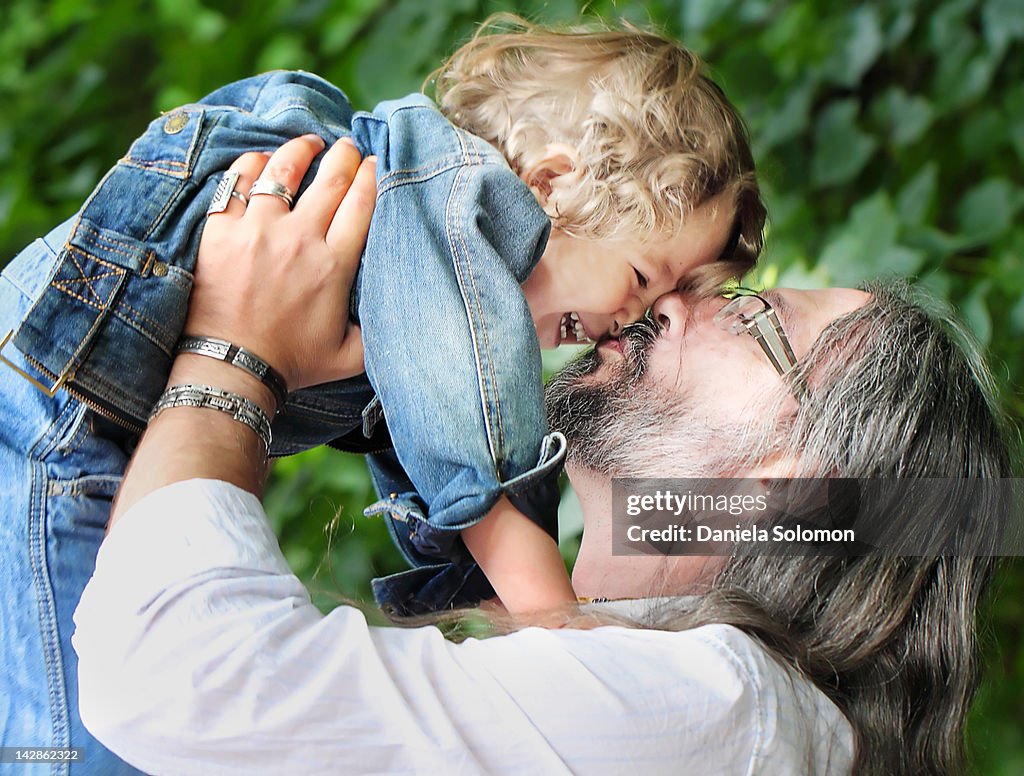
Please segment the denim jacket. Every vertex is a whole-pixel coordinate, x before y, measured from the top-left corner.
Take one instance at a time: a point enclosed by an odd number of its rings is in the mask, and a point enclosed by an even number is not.
[[[398,613],[421,612],[474,601],[492,592],[459,540],[457,532],[481,519],[503,493],[554,537],[558,492],[555,481],[564,456],[564,441],[545,427],[539,345],[521,286],[545,248],[551,221],[493,146],[451,125],[421,94],[379,104],[372,113],[354,112],[341,90],[313,75],[300,72],[272,72],[234,83],[157,119],[113,168],[66,227],[67,235],[46,289],[15,332],[14,343],[47,382],[64,387],[106,417],[139,432],[163,388],[183,326],[205,213],[223,171],[246,150],[272,150],[298,134],[317,133],[329,143],[349,133],[363,155],[377,155],[378,194],[368,241],[353,291],[351,311],[363,328],[366,376],[294,392],[273,425],[275,456],[329,442],[348,450],[378,453],[371,466],[382,499],[366,512],[385,515],[404,555],[420,568],[374,584],[379,599]],[[315,163],[299,191],[313,178]]]

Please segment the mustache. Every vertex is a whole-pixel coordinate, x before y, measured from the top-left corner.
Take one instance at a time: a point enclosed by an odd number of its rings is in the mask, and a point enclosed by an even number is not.
[[[662,328],[653,316],[652,311],[648,309],[642,318],[625,326],[619,338],[626,363],[634,380],[638,380],[643,377],[647,370],[649,354],[651,348],[661,334]]]

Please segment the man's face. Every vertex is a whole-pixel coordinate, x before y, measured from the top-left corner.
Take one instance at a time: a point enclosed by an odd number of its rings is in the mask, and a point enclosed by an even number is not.
[[[661,297],[652,309],[657,328],[640,324],[618,339],[605,340],[553,380],[546,395],[552,427],[565,432],[570,442],[570,463],[614,476],[721,476],[719,453],[727,453],[730,431],[745,423],[785,388],[783,381],[752,336],[724,331],[712,319],[727,302],[720,298],[689,300],[677,292]],[[794,290],[778,288],[761,294],[774,307],[799,362],[829,323],[867,303],[869,294],[855,289]]]
[[[767,407],[777,407],[780,394],[787,386],[753,338],[746,333],[734,334],[720,328],[712,319],[726,302],[720,298],[691,302],[675,293],[660,297],[653,310],[657,327],[639,325],[617,340],[606,340],[569,366],[549,383],[546,400],[551,427],[564,432],[569,442],[567,471],[583,506],[584,537],[573,573],[573,585],[580,596],[641,597],[653,592],[676,594],[698,590],[721,565],[721,558],[634,556],[611,555],[610,477],[657,477],[776,476],[772,469],[741,470],[736,463],[745,451],[735,449],[736,429],[752,420],[764,419]],[[828,324],[867,303],[870,295],[850,288],[807,291],[779,289],[761,294],[774,307],[799,363]],[[763,464],[786,467],[787,461],[774,461]]]

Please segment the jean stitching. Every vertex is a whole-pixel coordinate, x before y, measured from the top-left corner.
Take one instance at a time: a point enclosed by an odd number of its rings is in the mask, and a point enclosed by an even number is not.
[[[132,251],[132,245],[126,242],[117,240],[105,234],[86,224],[82,224],[78,232],[83,233],[94,246],[102,250],[118,254],[128,259],[134,259],[138,256],[138,251]],[[127,250],[119,250],[112,246],[120,246]]]
[[[139,331],[152,341],[167,355],[171,356],[171,350],[158,341],[155,336],[142,325],[136,322],[121,312],[122,308],[127,310],[139,318],[142,322],[151,326],[157,332],[167,340],[172,342],[177,339],[171,331],[159,323],[122,300],[113,310],[113,314],[128,325]]]
[[[498,388],[498,383],[494,368],[493,360],[490,356],[492,351],[490,344],[486,318],[481,310],[480,297],[471,265],[467,265],[467,274],[473,289],[473,300],[479,319],[479,325],[484,347],[484,352],[487,356],[485,366],[488,372],[490,388],[488,398],[493,400],[493,408],[489,400],[486,411],[496,420],[497,434],[497,449],[495,453],[495,463],[503,461],[505,452],[502,403]],[[469,254],[468,246],[463,245],[467,258]],[[460,231],[460,239],[464,238]]]
[[[465,160],[452,159],[424,169],[420,168],[414,168],[394,170],[383,176],[378,184],[379,195],[403,185],[420,183],[445,172],[458,169],[465,165]],[[405,175],[412,177],[399,177]]]
[[[168,272],[163,278],[163,280],[174,283],[179,288],[190,293],[193,285],[194,274],[189,270],[179,266],[173,265],[168,265]]]
[[[51,286],[98,309],[103,310],[109,303],[109,299],[103,300],[89,281],[112,277],[120,277],[124,271],[114,265],[87,254],[68,244],[67,256],[72,259],[81,276],[77,278],[70,278],[59,281],[55,279],[51,282]],[[92,259],[104,266],[109,267],[112,271],[89,277],[78,260],[76,254]],[[65,287],[65,283],[84,283],[98,302],[93,302]]]
[[[230,112],[224,112],[212,122],[206,121],[207,113],[204,109],[196,112],[198,125],[195,131],[190,145],[186,153],[190,163],[196,160],[202,152],[202,148],[210,136],[226,115],[231,115]],[[154,232],[177,203],[179,195],[193,178],[194,169],[190,164],[183,176],[176,176],[181,182],[174,195],[164,198],[163,206],[159,212],[152,220],[148,228],[142,236],[142,241],[148,241]],[[166,262],[172,266],[177,266],[178,262],[173,260]]]
[[[181,174],[185,172],[187,168],[184,163],[171,161],[149,162],[138,161],[125,157],[119,161],[123,165],[142,169],[168,173],[174,177],[181,177]],[[162,165],[172,165],[181,169],[168,169]]]
[[[497,391],[497,383],[491,358],[484,359],[477,344],[478,336],[482,338],[485,353],[490,353],[485,320],[479,310],[479,293],[470,267],[463,267],[458,251],[454,251],[454,263],[469,311],[468,318],[474,346],[474,354],[478,368],[478,379],[492,461],[497,470],[504,455],[504,433],[501,415],[501,401]],[[464,255],[468,256],[469,251],[465,243],[461,228],[463,198],[455,195],[461,192],[455,188],[452,193],[452,200],[456,206],[455,218],[448,223],[455,231],[455,237]],[[483,374],[479,371],[482,366],[487,372],[491,382],[489,389]],[[464,274],[468,276],[473,294],[466,294],[466,284]],[[462,184],[465,177],[461,169],[456,181],[456,186]],[[462,138],[460,134],[458,139],[462,144]],[[462,151],[466,152],[465,144]]]
[[[102,307],[94,302],[65,288],[57,282],[50,284],[56,289],[71,297],[76,299],[93,308],[102,311]]]
[[[202,133],[202,126],[205,109],[199,108],[197,109],[182,111],[196,117],[197,127],[191,131],[191,141],[189,146],[185,151],[186,162],[171,159],[149,160],[136,159],[130,156],[131,151],[119,160],[120,164],[145,170],[151,170],[165,173],[175,178],[184,179],[188,177],[191,168],[189,162],[195,158],[196,145],[199,137]]]
[[[56,610],[46,556],[45,488],[39,487],[47,478],[41,459],[50,452],[58,436],[55,432],[66,424],[65,416],[75,407],[76,402],[69,402],[60,413],[46,434],[36,443],[30,455],[35,470],[31,485],[29,510],[30,558],[39,608],[39,624],[44,643],[43,651],[46,667],[54,738],[53,746],[68,746],[70,725],[67,708],[67,696],[59,636],[56,624]]]

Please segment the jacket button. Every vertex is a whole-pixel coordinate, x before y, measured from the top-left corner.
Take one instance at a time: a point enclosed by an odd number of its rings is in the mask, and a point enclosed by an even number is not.
[[[188,114],[183,112],[174,112],[168,116],[164,124],[163,129],[166,134],[176,134],[182,131],[187,124],[189,120]]]
[[[167,275],[168,271],[168,267],[166,263],[158,261],[153,264],[152,271],[152,275],[159,277],[163,277]]]

